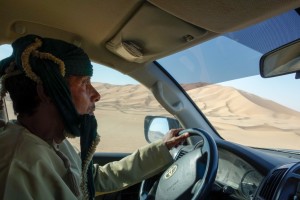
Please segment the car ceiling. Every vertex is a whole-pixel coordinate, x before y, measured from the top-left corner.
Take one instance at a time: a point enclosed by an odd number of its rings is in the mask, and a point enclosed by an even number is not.
[[[202,42],[221,34],[240,29],[286,11],[300,7],[300,0],[258,0],[254,1],[220,0],[152,0],[148,1],[136,0],[91,0],[87,1],[79,0],[46,0],[42,1],[30,0],[23,1],[19,0],[2,0],[0,4],[0,44],[10,43],[22,35],[33,34],[65,40],[83,48],[93,61],[112,67],[124,73],[128,74],[152,61]]]

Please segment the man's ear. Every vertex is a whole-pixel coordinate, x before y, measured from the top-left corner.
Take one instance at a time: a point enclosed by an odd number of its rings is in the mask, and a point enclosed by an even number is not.
[[[42,84],[37,84],[37,92],[38,96],[41,101],[41,102],[45,102],[47,103],[51,102],[51,98],[48,96],[46,94],[44,90],[44,88]]]

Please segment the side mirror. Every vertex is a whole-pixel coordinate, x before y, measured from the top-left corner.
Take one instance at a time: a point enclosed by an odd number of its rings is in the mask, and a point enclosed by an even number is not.
[[[296,73],[296,78],[298,78],[300,74],[300,39],[294,41],[280,47],[274,50],[263,55],[260,61],[260,73],[263,78],[266,78],[278,76],[292,73]]]
[[[164,137],[164,136],[170,129],[181,128],[179,121],[173,118],[161,116],[146,116],[144,122],[144,131],[145,139],[150,143],[155,141]]]

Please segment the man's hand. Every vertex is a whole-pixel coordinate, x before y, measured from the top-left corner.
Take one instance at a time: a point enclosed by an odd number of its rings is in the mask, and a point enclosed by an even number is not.
[[[178,136],[178,133],[182,130],[184,129],[180,128],[178,129],[172,129],[168,131],[168,132],[163,139],[163,140],[165,144],[169,150],[173,148],[174,147],[178,146],[179,144],[183,142],[189,137],[189,133],[185,133],[182,135]]]

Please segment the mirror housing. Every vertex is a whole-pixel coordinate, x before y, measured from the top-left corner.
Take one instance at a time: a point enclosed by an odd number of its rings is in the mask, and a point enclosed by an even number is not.
[[[150,143],[162,138],[163,138],[170,129],[181,128],[179,121],[174,118],[167,117],[163,116],[146,116],[144,120],[144,131],[145,139]]]
[[[298,78],[300,74],[300,39],[298,39],[294,41],[284,45],[263,55],[261,59],[260,60],[260,73],[263,78],[267,78],[279,76],[292,73],[296,73],[296,78]]]

